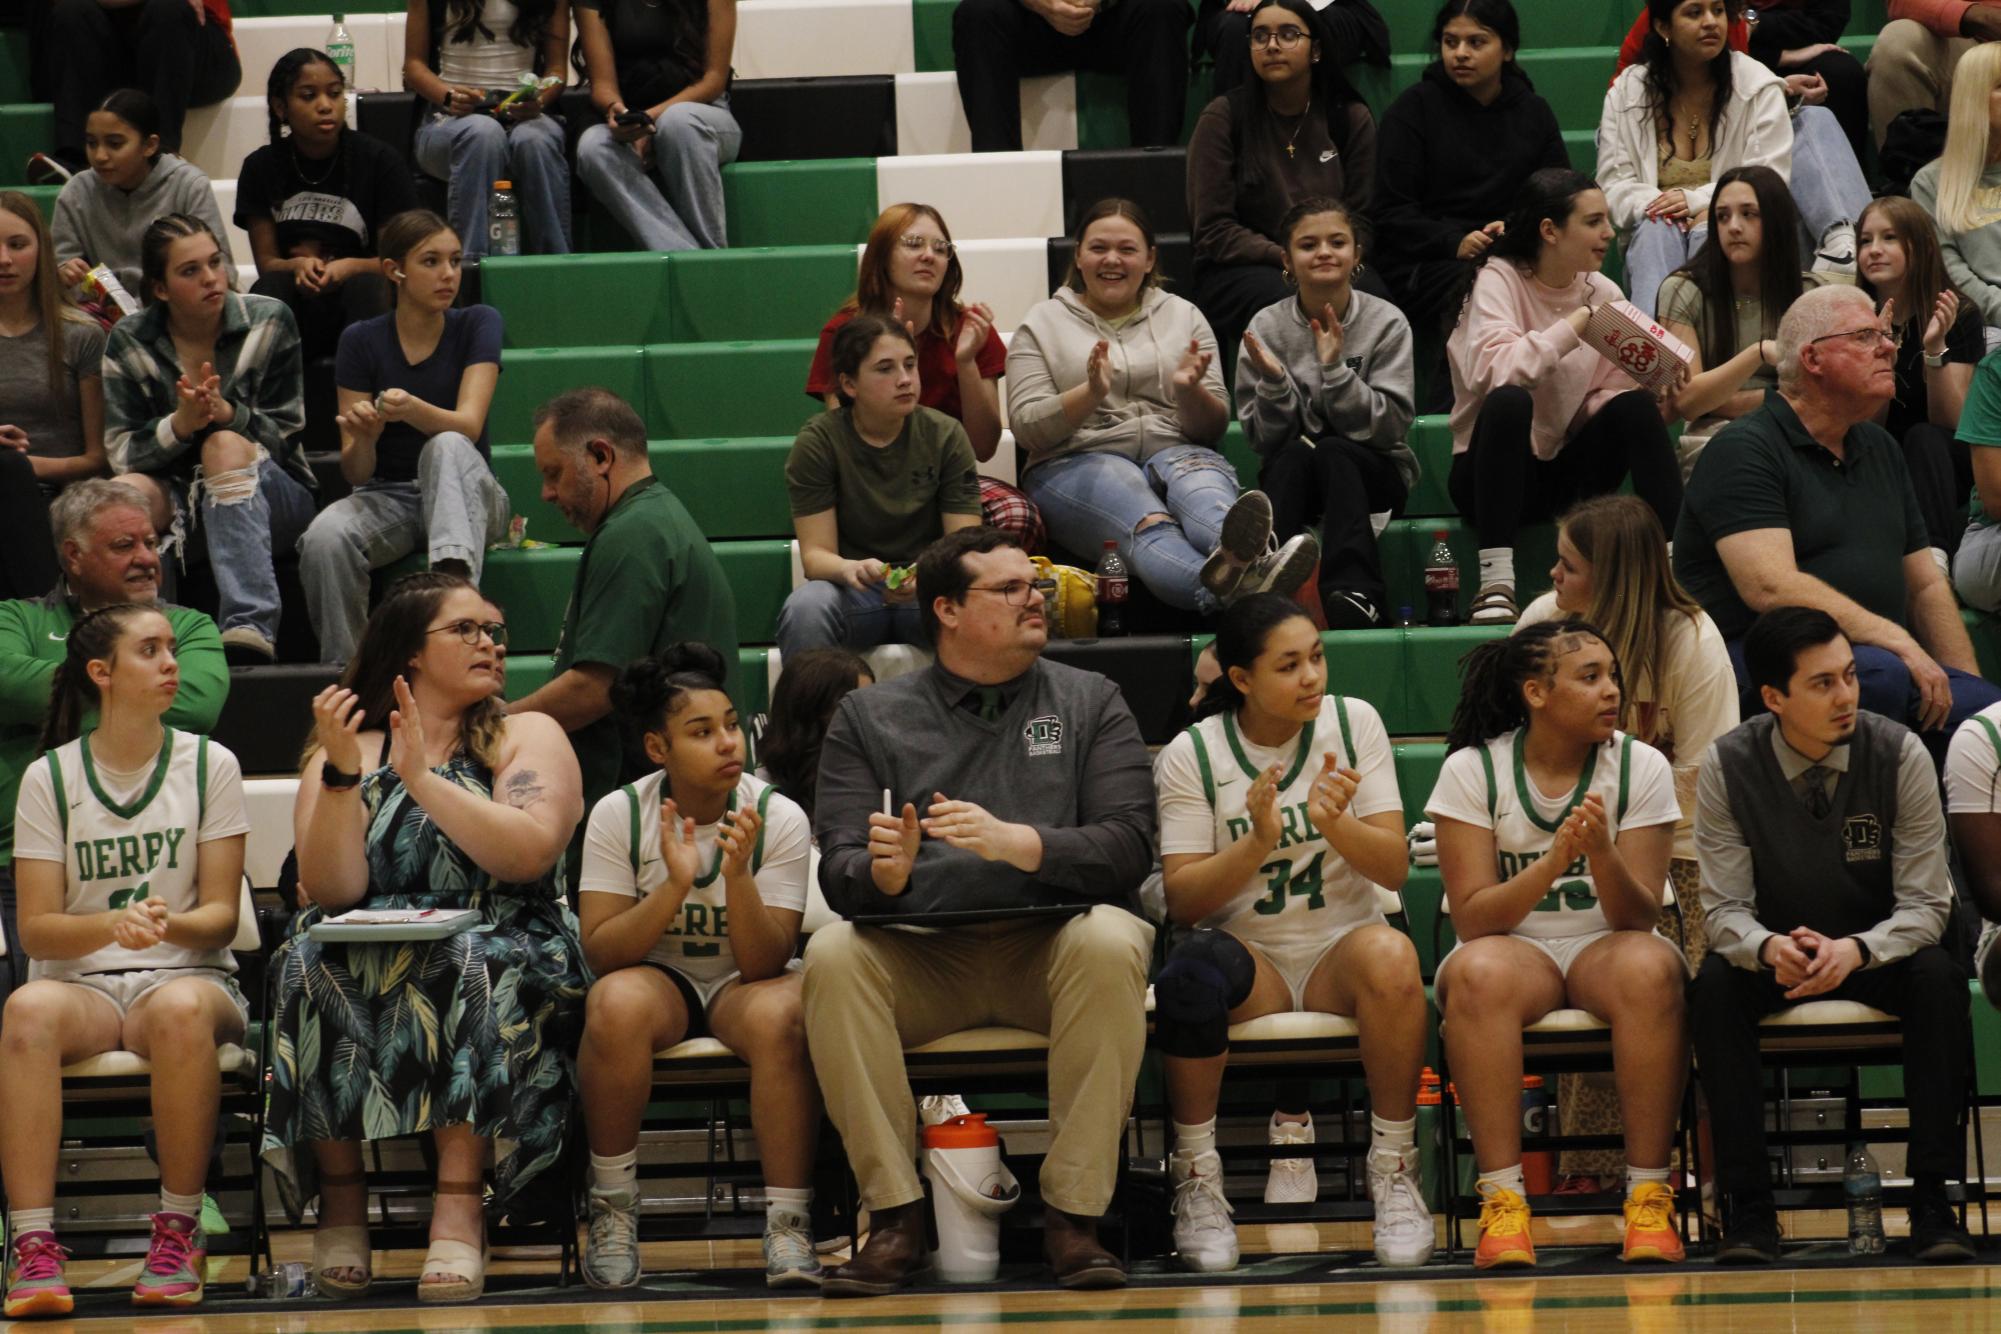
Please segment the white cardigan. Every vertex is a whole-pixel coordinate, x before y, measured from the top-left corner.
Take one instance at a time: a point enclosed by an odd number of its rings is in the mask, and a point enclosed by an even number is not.
[[[1597,179],[1607,197],[1613,224],[1626,234],[1638,225],[1648,204],[1659,195],[1659,140],[1653,113],[1647,102],[1647,67],[1636,62],[1621,72],[1604,101],[1597,136]],[[1748,55],[1731,52],[1731,94],[1712,146],[1712,182],[1728,170],[1747,165],[1767,165],[1789,180],[1793,135],[1782,78]],[[1687,202],[1691,215],[1709,208],[1714,186],[1687,187]]]

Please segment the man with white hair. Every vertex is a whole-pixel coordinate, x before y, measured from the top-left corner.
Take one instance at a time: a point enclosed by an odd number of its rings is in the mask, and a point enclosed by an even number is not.
[[[1689,479],[1675,536],[1673,568],[1724,633],[1742,690],[1746,686],[1741,640],[1758,614],[1775,606],[1811,606],[1831,614],[1854,648],[1863,708],[1914,727],[1938,762],[1955,727],[1966,718],[2001,699],[2001,690],[1982,679],[1953,592],[1930,555],[1926,530],[1898,442],[1873,420],[1896,391],[1894,338],[1869,297],[1853,287],[1824,287],[1804,294],[1785,314],[1778,329],[1778,388],[1763,405],[1713,437]]]

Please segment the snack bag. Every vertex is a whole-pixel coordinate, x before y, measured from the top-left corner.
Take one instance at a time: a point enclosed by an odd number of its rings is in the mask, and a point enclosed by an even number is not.
[[[1625,371],[1644,389],[1655,392],[1675,381],[1689,364],[1693,350],[1626,300],[1614,300],[1596,307],[1583,329],[1583,341]]]

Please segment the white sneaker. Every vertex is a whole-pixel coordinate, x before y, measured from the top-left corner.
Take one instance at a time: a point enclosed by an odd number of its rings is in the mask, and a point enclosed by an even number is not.
[[[1270,1204],[1307,1204],[1317,1200],[1317,1172],[1313,1158],[1274,1159],[1270,1162],[1263,1202]],[[1304,1124],[1273,1120],[1269,1125],[1268,1140],[1269,1145],[1310,1144],[1315,1143],[1315,1134],[1310,1116]]]
[[[1373,1151],[1366,1157],[1370,1194],[1375,1207],[1374,1248],[1378,1263],[1387,1267],[1412,1267],[1424,1265],[1432,1255],[1437,1233],[1414,1172],[1398,1158]]]
[[[586,1244],[581,1267],[586,1284],[596,1289],[613,1290],[634,1287],[640,1282],[641,1260],[637,1235],[638,1198],[635,1190],[607,1191],[592,1188],[589,1193],[589,1221]]]
[[[918,1105],[920,1123],[925,1126],[939,1125],[955,1117],[969,1115],[969,1108],[960,1095],[932,1095],[919,1098]]]
[[[810,1219],[805,1215],[774,1208],[767,1211],[763,1245],[768,1288],[818,1287],[823,1271],[810,1231]]]
[[[1239,1258],[1238,1236],[1230,1217],[1232,1209],[1222,1189],[1222,1167],[1219,1155],[1213,1150],[1196,1155],[1175,1151],[1168,1158],[1170,1180],[1174,1187],[1172,1204],[1174,1244],[1181,1264],[1191,1271],[1204,1273],[1223,1272],[1235,1268]]]

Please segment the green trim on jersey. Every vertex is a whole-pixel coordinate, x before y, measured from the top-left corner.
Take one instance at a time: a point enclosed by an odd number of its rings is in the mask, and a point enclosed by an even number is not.
[[[1629,734],[1624,737],[1622,745],[1620,765],[1621,769],[1617,805],[1616,821],[1623,822],[1628,805],[1631,767],[1631,757],[1634,738]]]
[[[1973,718],[1987,734],[1995,752],[1997,760],[2001,760],[2001,730],[1997,730],[1993,722],[1980,714],[1976,714]],[[2001,767],[1997,767],[1996,772],[1990,775],[1990,794],[1989,801],[1990,807],[1994,805],[1995,794],[1997,786],[1997,779],[2001,779]]]
[[[208,736],[202,735],[197,738],[197,749],[196,770],[198,811],[196,831],[198,839],[201,826],[205,824],[208,745]]]
[[[1490,747],[1483,743],[1476,747],[1484,773],[1488,815],[1491,822],[1498,820],[1498,787]]]
[[[1523,745],[1526,728],[1516,733],[1511,745],[1515,786],[1526,818],[1538,829],[1553,835],[1580,803],[1590,788],[1595,772],[1598,750],[1595,746],[1590,749],[1576,787],[1563,809],[1553,822],[1544,820],[1536,805],[1526,771]]]
[[[1293,783],[1304,768],[1313,747],[1315,723],[1310,721],[1302,728],[1291,769],[1280,778],[1278,788],[1282,791]],[[1222,715],[1225,735],[1231,750],[1243,773],[1254,781],[1260,777],[1260,771],[1252,766],[1243,750],[1232,712],[1226,710]]]
[[[1335,695],[1335,701],[1343,754],[1349,767],[1359,769],[1357,754],[1353,741],[1345,697]]]
[[[1213,811],[1217,802],[1217,792],[1207,748],[1197,725],[1189,727],[1187,733],[1192,741],[1196,759],[1207,802]],[[1997,753],[2001,753],[2001,744],[1997,744]]]
[[[641,870],[642,862],[640,849],[641,839],[641,815],[636,783],[624,785],[622,789],[628,798],[629,812],[629,862],[636,879]]]
[[[56,751],[52,750],[46,753],[47,766],[51,777],[54,800],[59,817],[63,839],[66,844],[68,838],[68,816],[69,806],[66,799],[65,785]],[[2001,746],[1997,746],[1997,751],[2001,751]]]
[[[89,743],[90,733],[85,733],[80,740],[80,751],[83,771],[90,790],[103,807],[121,819],[129,821],[138,817],[158,794],[169,768],[175,732],[173,728],[163,728],[163,741],[155,767],[145,789],[134,803],[128,806],[117,803],[105,792],[98,780]]]

